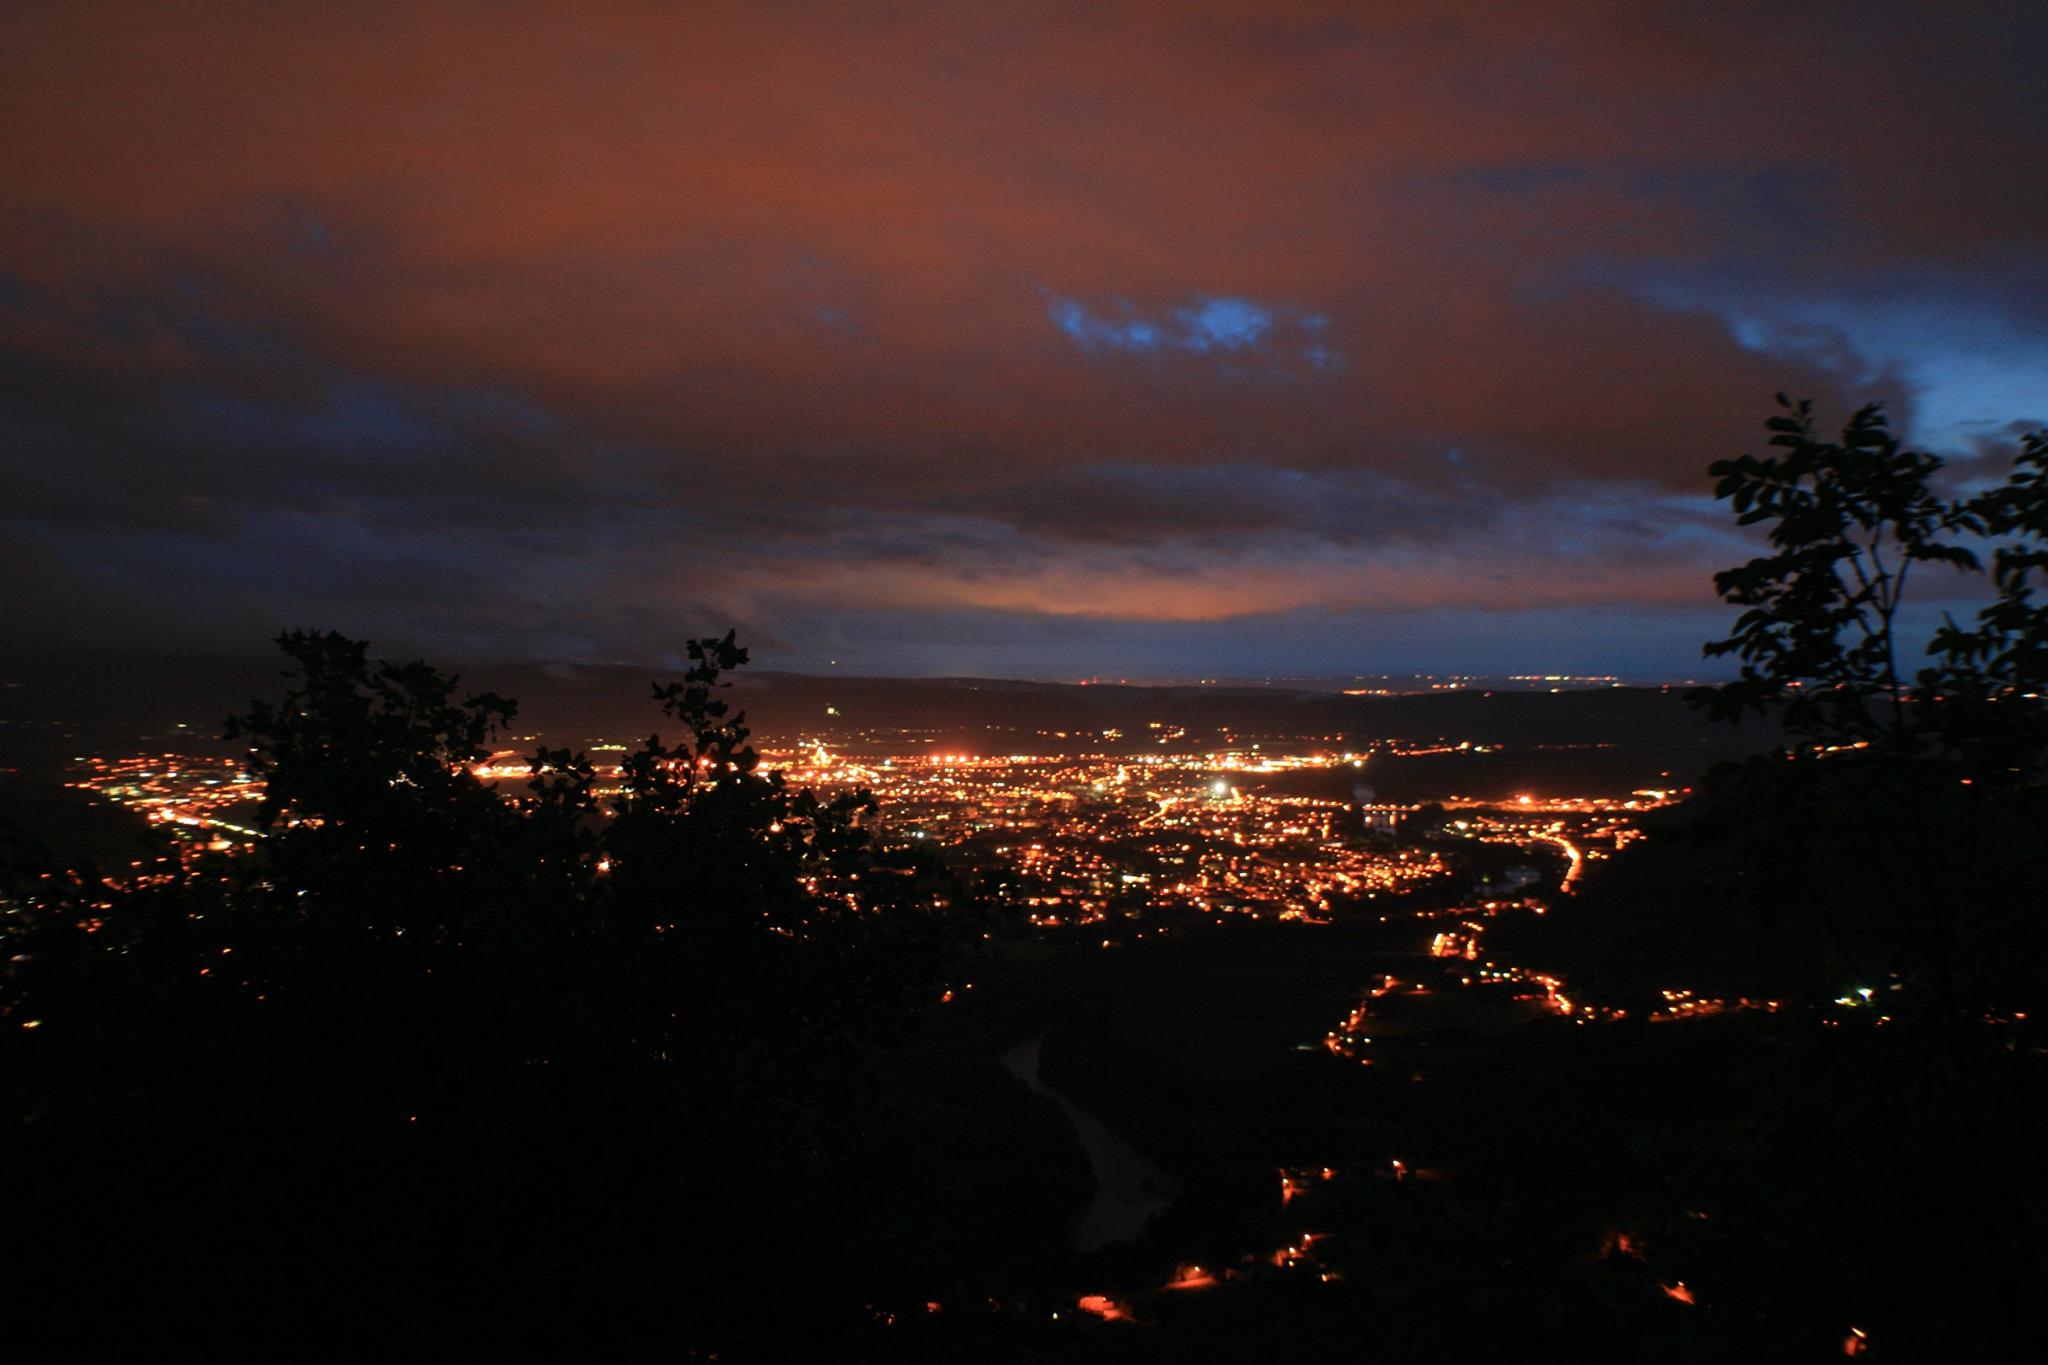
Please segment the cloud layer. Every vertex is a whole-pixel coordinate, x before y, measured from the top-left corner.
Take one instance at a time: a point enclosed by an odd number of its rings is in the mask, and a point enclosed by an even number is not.
[[[27,631],[59,645],[137,634],[229,645],[302,621],[457,654],[660,659],[691,633],[736,622],[788,664],[1015,671],[1016,640],[1045,675],[1113,670],[1117,647],[1215,673],[1343,666],[1330,641],[1355,639],[1357,669],[1391,666],[1389,638],[1462,648],[1414,621],[1469,622],[1529,665],[1679,672],[1716,621],[1706,578],[1741,551],[1701,496],[1706,462],[1749,445],[1775,389],[1840,408],[1880,395],[1923,438],[1959,451],[2048,412],[2048,118],[2037,90],[2048,30],[2030,5],[1125,5],[96,6],[10,6],[0,29],[0,522]]]

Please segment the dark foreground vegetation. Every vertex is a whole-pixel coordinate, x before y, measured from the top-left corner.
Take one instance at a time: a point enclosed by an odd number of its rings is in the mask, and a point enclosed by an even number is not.
[[[252,857],[163,856],[120,882],[45,863],[24,840],[7,849],[9,971],[5,1070],[15,1283],[80,1304],[72,1330],[206,1339],[249,1351],[456,1349],[496,1341],[563,1357],[783,1339],[902,1290],[947,1291],[951,1263],[1002,1268],[1059,1251],[1079,1176],[1056,1112],[1010,1087],[989,1050],[964,1058],[924,1028],[981,940],[970,894],[941,868],[865,835],[861,796],[825,803],[762,772],[717,684],[745,655],[728,639],[693,644],[694,669],[656,694],[674,739],[651,738],[626,762],[625,794],[602,816],[586,758],[542,750],[516,796],[495,791],[469,772],[514,709],[421,666],[371,665],[363,645],[331,635],[288,635],[289,690],[230,722],[267,773],[266,838]]]
[[[514,707],[331,634],[285,635],[286,689],[229,722],[266,774],[265,838],[246,856],[174,848],[119,874],[52,860],[22,834],[0,849],[9,956],[0,1013],[9,1268],[16,1329],[55,1328],[58,1358],[186,1348],[225,1358],[513,1356],[561,1359],[1430,1360],[2031,1359],[2048,1195],[2037,1154],[2044,1079],[2048,619],[2033,594],[2048,562],[2048,442],[2031,437],[2006,484],[1963,498],[1940,493],[1938,461],[1901,448],[1873,410],[1827,441],[1797,408],[1774,421],[1775,456],[1720,465],[1721,496],[1771,535],[1767,553],[1719,582],[1744,614],[1725,643],[1742,676],[1698,700],[1716,714],[1766,713],[1782,743],[1716,778],[1573,896],[1489,926],[1486,956],[1560,979],[1599,1010],[1541,1011],[1472,979],[1471,961],[1427,957],[1437,903],[1316,925],[1239,924],[1097,954],[1032,935],[970,870],[879,842],[860,795],[824,802],[763,771],[721,686],[745,655],[730,638],[700,641],[611,799],[582,754],[541,748],[523,785],[495,788],[472,774]],[[1176,1175],[1184,1193],[1139,1238],[1084,1255],[1069,1240],[1093,1182],[1065,1118],[997,1064],[1005,1046],[1044,1033],[1044,1076]],[[1937,570],[1982,576],[1986,604],[1924,645],[1899,638],[1906,580]],[[1380,1037],[1364,1061],[1319,1043],[1365,997]],[[1732,1007],[1652,1023],[1676,985]]]

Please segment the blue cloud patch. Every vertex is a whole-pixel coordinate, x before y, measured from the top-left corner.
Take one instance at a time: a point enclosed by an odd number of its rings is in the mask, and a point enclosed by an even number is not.
[[[1159,326],[1135,315],[1128,304],[1121,305],[1122,317],[1099,317],[1090,313],[1079,301],[1068,298],[1054,299],[1049,309],[1050,319],[1086,351],[1158,351],[1166,340]]]
[[[1288,368],[1298,362],[1319,373],[1336,368],[1342,357],[1323,340],[1329,325],[1328,317],[1234,296],[1201,296],[1158,315],[1146,315],[1124,299],[1094,310],[1074,297],[1055,296],[1048,305],[1048,318],[1084,352],[1148,354],[1182,353],[1242,361],[1258,358],[1262,368]]]
[[[1248,300],[1234,298],[1209,298],[1195,307],[1177,310],[1174,316],[1179,328],[1179,344],[1185,349],[1198,352],[1243,350],[1258,346],[1272,329],[1274,321],[1273,312]]]

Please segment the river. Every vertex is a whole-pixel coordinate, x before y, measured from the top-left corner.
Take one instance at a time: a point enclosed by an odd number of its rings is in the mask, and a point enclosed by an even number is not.
[[[1093,1114],[1043,1082],[1039,1072],[1043,1034],[1010,1048],[1000,1060],[1031,1092],[1057,1102],[1074,1131],[1093,1171],[1096,1185],[1094,1195],[1074,1235],[1075,1249],[1086,1252],[1141,1236],[1149,1219],[1178,1199],[1181,1185]]]

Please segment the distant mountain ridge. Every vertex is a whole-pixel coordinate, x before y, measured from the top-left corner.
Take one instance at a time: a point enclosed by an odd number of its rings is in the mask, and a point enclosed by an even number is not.
[[[851,738],[859,732],[914,730],[975,752],[1016,752],[1025,737],[1041,750],[1159,747],[1158,738],[1180,729],[1171,747],[1217,747],[1228,738],[1321,738],[1362,747],[1376,740],[1523,745],[1595,744],[1722,751],[1756,747],[1765,737],[1760,726],[1744,734],[1710,724],[1685,705],[1679,687],[1615,687],[1557,691],[1459,691],[1383,696],[1269,686],[1076,684],[988,678],[882,678],[742,670],[729,693],[764,742],[803,736]],[[207,743],[228,713],[281,690],[282,662],[257,656],[213,659],[103,656],[0,662],[0,766],[11,749],[128,747],[139,741]],[[552,743],[630,742],[662,728],[650,686],[672,674],[630,665],[517,664],[457,669],[465,688],[496,691],[520,702],[516,733],[544,735]]]

